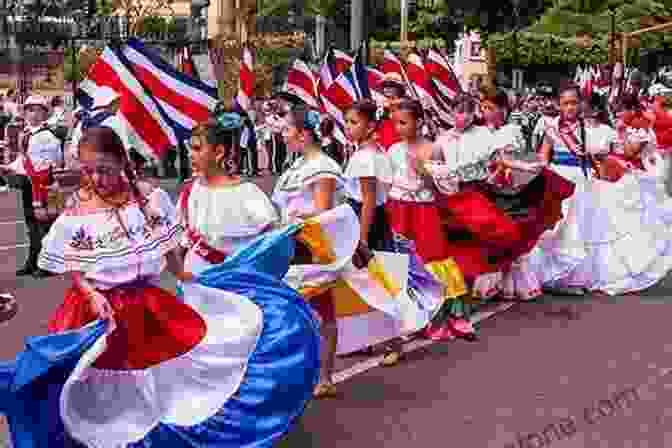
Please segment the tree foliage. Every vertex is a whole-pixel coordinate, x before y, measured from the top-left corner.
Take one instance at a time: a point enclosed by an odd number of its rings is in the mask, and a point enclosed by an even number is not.
[[[641,18],[647,16],[672,17],[672,1],[634,0],[626,2],[622,0],[561,0],[533,24],[518,35],[514,45],[513,33],[496,33],[488,36],[485,40],[487,46],[495,48],[498,63],[512,64],[517,53],[519,65],[556,64],[595,64],[608,62],[609,36],[612,30],[612,15],[609,7],[613,8],[615,32],[629,32],[641,29]],[[641,36],[641,48],[660,48],[672,44],[672,36],[668,33],[648,33]],[[580,33],[586,33],[592,36],[593,44],[590,48],[579,48],[573,39]],[[629,62],[637,58],[638,50],[633,48],[629,53]]]

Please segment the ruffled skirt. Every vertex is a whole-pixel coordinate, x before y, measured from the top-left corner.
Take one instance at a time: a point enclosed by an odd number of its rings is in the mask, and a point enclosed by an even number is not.
[[[529,257],[529,265],[546,287],[563,290],[602,291],[611,295],[640,291],[651,287],[663,278],[672,267],[672,236],[668,227],[646,198],[650,194],[645,180],[634,173],[629,173],[616,183],[592,179],[579,182],[566,217],[555,229],[544,237]]]
[[[94,321],[85,299],[78,290],[72,289],[50,323],[51,333],[19,355],[16,362],[0,366],[0,401],[4,401],[15,448],[39,446],[70,447],[73,440],[90,447],[148,446],[191,447],[270,447],[288,432],[292,423],[303,411],[319,376],[319,329],[310,309],[299,295],[276,278],[250,269],[232,269],[228,266],[224,271],[216,267],[206,272],[198,284],[184,284],[184,303],[163,290],[150,286],[118,288],[106,293],[116,313],[117,328],[112,334],[104,334],[104,325]]]

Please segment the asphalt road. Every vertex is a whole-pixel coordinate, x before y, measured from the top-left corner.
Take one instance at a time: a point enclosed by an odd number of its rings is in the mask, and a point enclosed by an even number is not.
[[[480,339],[475,342],[457,341],[433,344],[415,341],[407,344],[407,360],[392,368],[376,368],[376,358],[361,356],[338,359],[339,398],[312,402],[303,418],[289,437],[286,445],[292,448],[451,446],[471,448],[603,448],[661,448],[672,445],[672,382],[672,338],[666,337],[672,302],[668,298],[672,283],[669,278],[645,293],[614,298],[545,296],[535,302],[514,306],[480,322]],[[20,303],[20,311],[13,320],[0,326],[0,359],[8,359],[21,349],[25,336],[45,333],[47,318],[62,299],[67,283],[63,278],[17,279],[13,274],[26,255],[24,230],[15,193],[0,194],[0,290],[14,292]],[[269,192],[273,178],[258,180],[263,189]],[[165,185],[169,191],[176,191],[174,183]],[[164,286],[172,288],[173,282],[167,278]]]

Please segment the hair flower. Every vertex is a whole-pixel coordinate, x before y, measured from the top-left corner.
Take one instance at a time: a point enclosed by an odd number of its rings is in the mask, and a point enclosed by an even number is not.
[[[228,112],[217,114],[216,119],[219,127],[226,130],[238,129],[242,127],[242,118],[239,113]]]
[[[317,111],[310,110],[305,113],[305,125],[308,129],[317,131],[319,129],[320,121],[320,115]]]

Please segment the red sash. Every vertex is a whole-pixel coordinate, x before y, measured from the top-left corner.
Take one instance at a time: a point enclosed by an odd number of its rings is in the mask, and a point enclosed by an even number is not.
[[[207,244],[204,237],[189,225],[188,200],[192,190],[195,181],[191,179],[185,186],[182,193],[180,201],[180,206],[187,224],[187,236],[192,244],[193,251],[199,256],[211,264],[220,264],[224,262],[228,255],[226,253],[214,248]]]
[[[37,171],[34,167],[30,158],[27,154],[23,154],[23,167],[31,181],[32,187],[32,191],[33,205],[39,207],[45,207],[47,203],[50,177],[50,169],[48,169]]]

